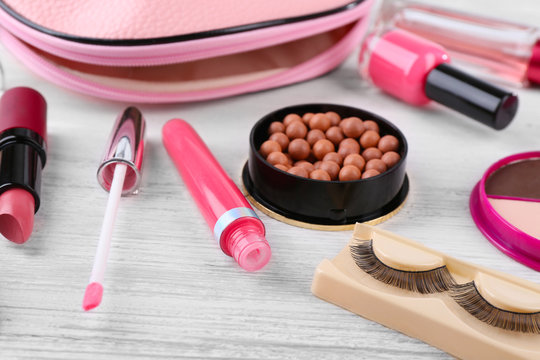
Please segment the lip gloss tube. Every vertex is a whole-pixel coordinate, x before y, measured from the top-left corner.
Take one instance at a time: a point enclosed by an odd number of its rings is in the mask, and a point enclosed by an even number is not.
[[[163,143],[167,151],[209,226],[213,231],[214,237],[225,254],[233,257],[242,268],[248,271],[255,271],[264,267],[269,261],[271,254],[271,249],[265,238],[265,228],[245,197],[219,164],[203,141],[191,126],[182,119],[174,119],[167,122],[162,129]]]
[[[413,105],[420,106],[425,105],[433,100],[497,130],[502,129],[510,123],[517,112],[518,102],[518,97],[506,90],[476,78],[451,65],[449,55],[443,47],[431,41],[401,29],[383,27],[378,28],[366,38],[359,59],[359,68],[361,76],[369,80],[376,86],[395,97]]]

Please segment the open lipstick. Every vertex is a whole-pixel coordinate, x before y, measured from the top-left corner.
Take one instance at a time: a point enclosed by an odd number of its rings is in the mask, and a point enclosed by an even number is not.
[[[248,271],[255,271],[264,267],[270,259],[271,249],[265,238],[265,228],[245,197],[219,164],[208,148],[192,127],[185,121],[178,119],[173,119],[165,124],[162,131],[164,146],[177,168],[190,192],[213,233],[216,240],[225,254],[234,258],[241,267]]]
[[[34,216],[40,205],[41,173],[46,161],[46,101],[40,93],[30,88],[22,87],[8,89],[0,98],[0,231],[5,238],[20,245],[28,240],[33,230]]]

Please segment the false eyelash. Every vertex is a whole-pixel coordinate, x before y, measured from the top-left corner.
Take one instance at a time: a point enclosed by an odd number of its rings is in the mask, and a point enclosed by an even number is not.
[[[520,313],[501,309],[490,304],[479,292],[474,282],[456,285],[450,290],[449,294],[454,300],[458,304],[470,314],[480,320],[492,326],[507,330],[528,333],[540,334],[540,312],[526,313]]]
[[[351,255],[358,267],[376,279],[382,282],[402,289],[425,294],[444,292],[448,290],[457,283],[455,281],[445,266],[425,271],[406,271],[393,268],[386,265],[378,259],[373,250],[373,240],[368,241],[364,241],[356,245],[351,245],[350,249]]]

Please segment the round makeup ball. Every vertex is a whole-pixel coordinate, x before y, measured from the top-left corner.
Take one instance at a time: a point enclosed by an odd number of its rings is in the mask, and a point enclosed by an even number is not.
[[[324,170],[320,169],[316,169],[310,173],[310,178],[316,180],[327,181],[331,181],[331,178],[329,174]]]
[[[362,120],[357,117],[350,117],[342,120],[340,124],[341,129],[342,129],[345,136],[352,138],[357,138],[361,136],[365,131],[365,127]]]
[[[280,145],[281,149],[281,151],[285,151],[288,148],[290,141],[287,135],[282,132],[277,132],[270,135],[269,140],[272,140],[276,142]]]
[[[314,164],[308,161],[304,160],[301,160],[294,163],[294,166],[301,167],[305,168],[307,170],[308,174],[315,170]]]
[[[333,143],[329,140],[325,139],[321,139],[316,142],[313,146],[313,152],[315,156],[318,160],[322,160],[327,153],[334,152],[335,148]]]
[[[307,159],[310,153],[311,149],[310,145],[309,144],[306,140],[297,138],[297,139],[292,140],[289,144],[288,148],[288,152],[294,161],[295,160],[303,160]]]
[[[385,135],[379,139],[378,145],[377,145],[379,150],[380,150],[384,153],[391,151],[395,151],[399,149],[399,141],[395,136],[391,135]]]
[[[302,122],[302,118],[297,114],[293,113],[289,114],[287,114],[283,119],[283,123],[285,127],[288,127],[291,123],[295,121],[299,121]]]
[[[353,165],[357,167],[362,171],[364,169],[366,161],[365,161],[364,157],[359,154],[351,154],[344,158],[343,164],[344,166],[349,165]]]
[[[380,159],[373,159],[366,162],[366,166],[365,167],[366,171],[372,169],[377,171],[380,173],[382,173],[386,171],[387,169],[387,167],[385,163]]]
[[[340,170],[340,166],[336,163],[332,161],[323,161],[320,165],[319,169],[325,170],[330,176],[331,180],[333,180],[337,179]]]
[[[280,164],[283,165],[288,165],[289,161],[286,155],[280,151],[274,151],[276,152],[272,152],[267,156],[266,161],[272,165]]]
[[[378,124],[375,121],[371,120],[364,120],[364,126],[366,130],[370,130],[374,131],[378,133],[380,132]]]
[[[324,132],[330,128],[331,126],[331,121],[325,114],[321,113],[315,113],[317,114],[313,115],[309,121],[309,125],[310,129],[318,129]]]
[[[345,157],[351,154],[359,154],[360,152],[360,145],[355,139],[351,138],[347,138],[340,142],[338,149],[338,153]]]
[[[288,173],[298,176],[306,178],[309,176],[308,171],[303,167],[298,166],[294,166],[288,169]]]
[[[332,126],[327,130],[325,134],[327,139],[331,141],[337,147],[340,143],[345,137],[343,133],[343,132],[339,126]]]
[[[278,121],[273,121],[269,126],[268,130],[269,134],[272,134],[280,132],[283,133],[285,130],[285,126],[282,122]]]
[[[388,151],[382,155],[381,160],[386,164],[388,168],[391,168],[397,164],[401,159],[401,157],[397,152],[393,151]]]
[[[305,138],[308,130],[305,124],[300,120],[298,121],[292,121],[286,128],[285,132],[286,134],[289,138],[291,140],[298,138]]]
[[[326,135],[325,134],[322,130],[318,129],[313,129],[308,132],[306,138],[311,147],[312,146],[313,146],[317,141],[322,139],[326,139]]]
[[[364,171],[361,178],[363,179],[367,179],[375,176],[380,175],[380,172],[374,169],[370,169],[365,171]]]
[[[267,140],[262,145],[261,143],[260,152],[263,157],[267,157],[270,153],[275,152],[279,152],[283,151],[279,143],[275,141],[271,140]]]
[[[330,119],[332,127],[333,126],[338,126],[341,120],[341,116],[335,112],[333,111],[330,111],[325,113],[325,115]]]
[[[336,163],[340,166],[342,166],[344,159],[342,155],[336,152],[329,152],[324,156],[322,160],[325,161],[332,161]]]
[[[307,112],[309,113],[305,113],[302,117],[303,122],[307,125],[305,126],[309,126],[309,121],[313,115],[316,115],[313,113]]]
[[[382,151],[375,147],[371,147],[366,149],[361,154],[365,161],[369,161],[373,159],[379,159],[383,156]]]
[[[359,180],[361,177],[361,171],[356,166],[352,165],[345,165],[339,172],[339,180],[342,181],[348,181]]]
[[[380,134],[372,130],[367,130],[361,135],[360,140],[359,139],[360,144],[363,148],[376,147],[380,138]]]

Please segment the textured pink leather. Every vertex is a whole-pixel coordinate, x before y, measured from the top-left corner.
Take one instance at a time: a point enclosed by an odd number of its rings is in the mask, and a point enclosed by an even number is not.
[[[360,42],[368,25],[367,15],[374,0],[366,0],[357,6],[325,16],[302,21],[220,36],[185,41],[133,46],[95,45],[56,37],[27,26],[0,8],[0,41],[24,64],[47,80],[79,92],[108,99],[133,103],[158,103],[198,101],[235,95],[277,87],[309,79],[324,74],[339,65]],[[39,8],[52,0],[34,1],[19,0],[29,6]],[[332,9],[350,2],[334,0]],[[305,4],[305,0],[293,0]],[[296,4],[289,4],[295,9]]]
[[[6,12],[0,9],[0,24],[13,35],[23,41],[37,48],[63,58],[85,63],[113,66],[148,66],[184,62],[252,50],[299,39],[313,34],[325,32],[347,23],[351,23],[366,16],[371,6],[372,0],[366,0],[354,8],[327,16],[319,17],[309,20],[236,33],[229,35],[214,37],[208,37],[196,40],[137,46],[113,46],[88,44],[64,39],[56,37],[27,26]]]
[[[48,0],[3,0],[6,4],[25,18],[41,26],[62,33],[92,38],[111,39],[132,39],[155,38],[193,33],[298,16],[307,15],[341,7],[349,4],[353,0],[249,0],[116,0],[112,1],[94,0],[72,0],[68,1]]]
[[[15,54],[20,61],[45,79],[64,87],[86,94],[111,100],[135,103],[163,103],[199,101],[230,96],[272,88],[306,80],[323,74],[331,70],[340,64],[358,44],[366,30],[369,21],[358,21],[350,31],[340,40],[335,45],[302,63],[287,69],[280,69],[265,76],[250,79],[232,84],[221,83],[219,87],[176,90],[178,91],[164,91],[165,84],[161,83],[160,90],[155,89],[155,84],[143,83],[128,89],[112,83],[115,78],[111,78],[106,82],[87,78],[88,74],[75,73],[57,64],[48,61],[19,40],[0,28],[0,39],[5,46]]]

